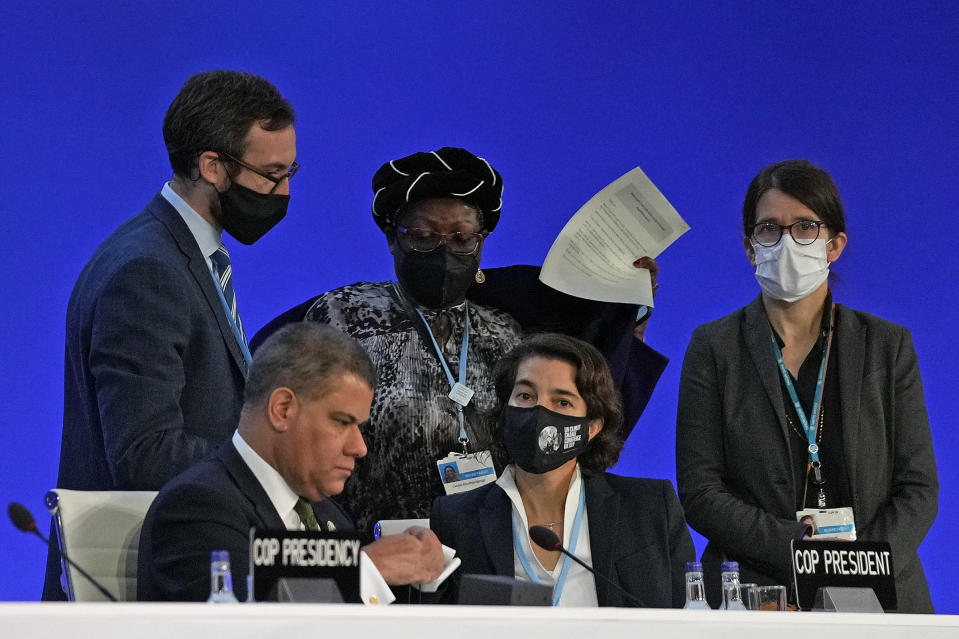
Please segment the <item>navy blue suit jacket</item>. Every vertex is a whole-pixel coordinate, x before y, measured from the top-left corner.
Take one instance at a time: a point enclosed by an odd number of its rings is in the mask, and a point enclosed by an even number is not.
[[[597,572],[606,576],[641,602],[644,607],[682,607],[685,602],[685,562],[695,560],[695,549],[675,491],[669,481],[626,477],[607,473],[584,480],[592,565]],[[455,602],[459,576],[465,574],[487,574],[513,577],[512,506],[507,494],[495,483],[471,491],[434,500],[430,523],[442,543],[455,549],[462,562],[448,589],[447,599]],[[595,578],[598,605],[603,606],[636,606],[602,578]]]
[[[159,490],[168,480],[228,440],[239,419],[246,365],[203,255],[185,222],[165,198],[157,194],[144,210],[121,225],[97,250],[77,279],[67,310],[63,431],[57,487],[82,490]],[[57,580],[59,559],[51,552],[43,598],[63,598]]]
[[[138,572],[138,601],[206,601],[210,592],[210,552],[216,550],[226,550],[230,553],[234,592],[242,602],[246,597],[246,578],[249,568],[249,533],[251,528],[283,530],[285,525],[257,479],[230,441],[213,454],[174,479],[162,489],[146,516],[139,541]],[[338,532],[350,532],[354,529],[352,520],[331,498],[312,504],[317,520],[323,524],[331,520]]]

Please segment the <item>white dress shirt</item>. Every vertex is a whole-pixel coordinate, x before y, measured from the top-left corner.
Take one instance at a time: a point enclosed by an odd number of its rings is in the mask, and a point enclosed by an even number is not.
[[[222,243],[222,232],[218,231],[173,190],[170,183],[165,183],[160,193],[177,211],[186,224],[197,243],[208,265],[212,269],[213,265],[211,257]]]
[[[268,463],[255,451],[245,441],[238,431],[233,434],[232,443],[243,460],[251,470],[270,500],[283,522],[287,530],[305,530],[305,526],[294,509],[299,497],[289,486],[277,470]],[[390,604],[396,599],[394,595],[372,561],[364,551],[360,553],[360,597],[365,604]]]
[[[567,558],[562,555],[552,571],[545,570],[533,551],[528,533],[529,524],[523,503],[515,482],[514,466],[510,464],[496,482],[506,493],[512,503],[512,521],[519,534],[519,543],[540,583],[555,586]],[[575,550],[570,547],[573,526],[583,483],[580,470],[577,463],[568,491],[565,506],[562,545],[588,565],[592,565],[588,520],[585,503]],[[565,607],[598,607],[594,576],[580,565],[570,560],[570,566],[558,605]],[[518,549],[514,546],[514,577],[519,580],[531,581],[520,559]]]

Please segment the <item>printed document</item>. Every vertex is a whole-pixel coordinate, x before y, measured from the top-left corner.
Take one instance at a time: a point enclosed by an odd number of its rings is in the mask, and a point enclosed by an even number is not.
[[[593,300],[654,306],[649,270],[635,268],[632,263],[642,256],[656,257],[690,227],[638,166],[597,193],[570,219],[553,244],[542,267],[540,280],[548,286],[573,296]]]

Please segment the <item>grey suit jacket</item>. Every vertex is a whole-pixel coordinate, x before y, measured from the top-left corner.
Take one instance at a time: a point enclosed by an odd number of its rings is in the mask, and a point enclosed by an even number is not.
[[[770,343],[771,329],[759,298],[744,308],[696,329],[688,346],[681,375],[677,425],[677,474],[679,494],[690,525],[710,540],[702,560],[707,564],[707,593],[714,604],[718,601],[718,565],[721,555],[740,562],[743,582],[790,583],[789,541],[800,538],[804,527],[795,520],[796,490],[789,436],[778,370]],[[938,479],[916,355],[909,330],[874,316],[836,304],[836,332],[843,442],[846,456],[846,469],[859,540],[888,541],[892,547],[900,612],[933,612],[928,588],[917,550],[938,512]]]
[[[142,212],[128,220],[100,245],[77,279],[67,310],[63,432],[57,487],[84,490],[159,490],[168,480],[229,439],[238,421],[247,366],[202,253],[184,220],[166,199],[158,193]],[[44,599],[63,598],[57,579],[59,568],[58,553],[50,553]]]
[[[674,489],[668,480],[623,477],[607,473],[602,475],[585,479],[586,503],[590,544],[593,568],[636,598],[646,607],[682,607],[685,600],[684,563],[694,559],[695,549]],[[434,501],[430,523],[440,540],[456,550],[462,564],[453,579],[444,601],[455,602],[459,577],[464,574],[489,574],[514,577],[514,561],[512,527],[512,505],[506,493],[497,484],[489,484],[473,491],[439,498]],[[636,606],[601,577],[594,579],[599,606]]]

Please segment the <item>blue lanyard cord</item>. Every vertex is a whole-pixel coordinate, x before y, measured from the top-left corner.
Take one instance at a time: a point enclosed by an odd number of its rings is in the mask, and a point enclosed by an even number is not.
[[[234,336],[246,362],[248,369],[252,362],[252,357],[247,344],[238,325],[233,318],[232,313],[221,288],[218,280],[209,264],[207,264],[211,277],[212,278],[227,319],[231,326]]]
[[[464,305],[464,329],[458,366],[459,384],[465,386],[469,339],[469,324],[468,305]],[[414,308],[432,342],[436,353],[448,380],[452,392],[456,381],[426,319],[418,308]],[[470,442],[465,428],[464,405],[454,401],[457,408],[457,416],[460,428],[459,433],[459,440],[465,447]]]
[[[830,320],[826,347],[824,351],[819,369],[813,403],[808,418],[803,410],[790,375],[785,366],[780,347],[771,332],[770,337],[777,362],[781,375],[800,421],[807,437],[810,459],[813,464],[819,464],[819,447],[816,441],[816,423],[820,408],[824,383],[832,342],[834,322],[834,307],[830,308]]]
[[[531,582],[538,584],[542,583],[532,566],[530,561],[525,552],[523,543],[524,537],[521,537],[515,521],[520,517],[512,517],[513,540],[514,548],[521,564]],[[582,518],[585,507],[585,493],[584,486],[581,480],[580,487],[580,492],[578,505],[574,520],[570,543],[568,550],[570,554],[574,554],[578,541]],[[552,606],[558,606],[572,562],[571,557],[566,554],[560,574],[554,587]],[[528,539],[528,531],[524,538]]]

